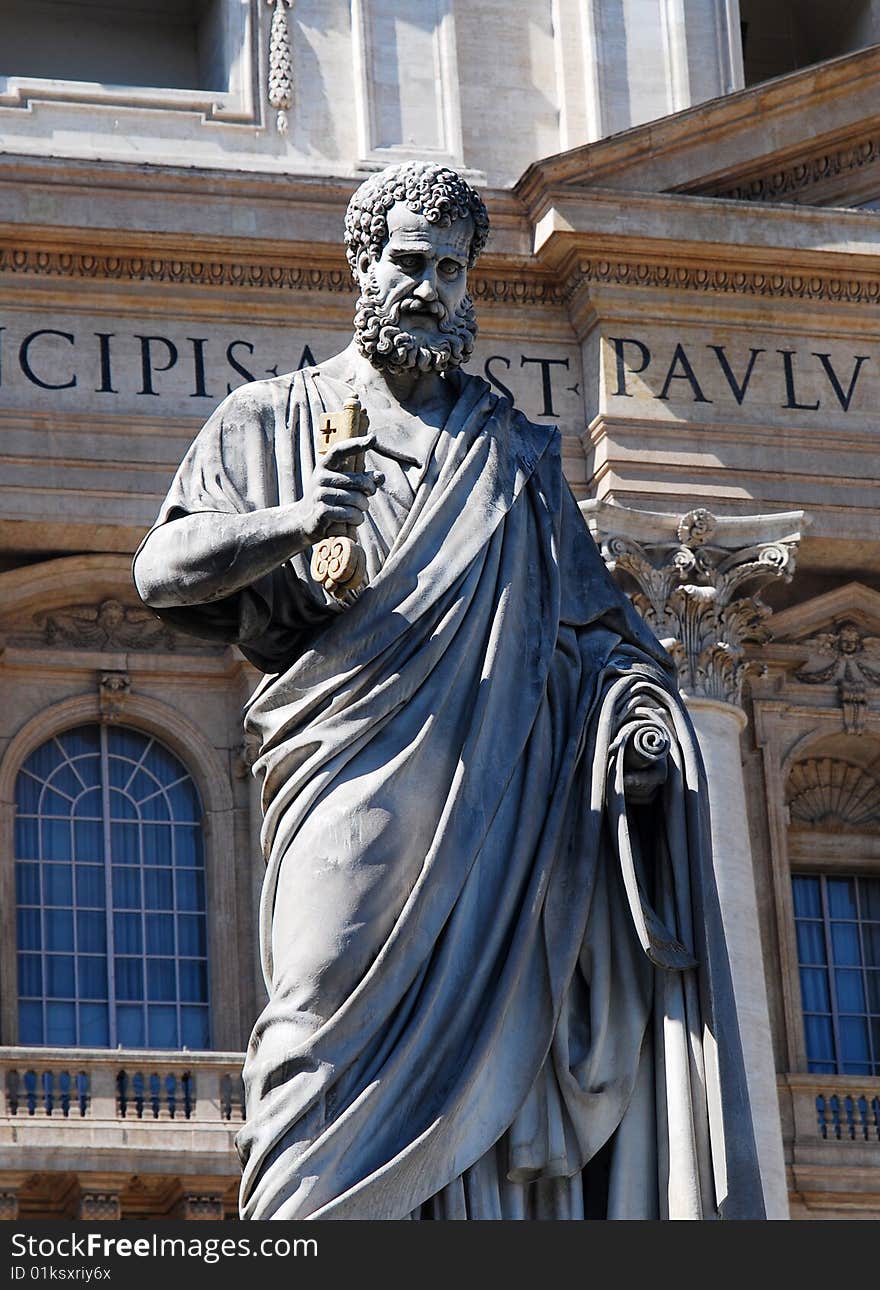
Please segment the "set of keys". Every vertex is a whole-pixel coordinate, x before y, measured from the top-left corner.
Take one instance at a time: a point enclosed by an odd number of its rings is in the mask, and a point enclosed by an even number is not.
[[[321,584],[328,593],[338,600],[347,600],[366,583],[366,560],[364,550],[356,540],[354,526],[340,524],[334,526],[328,534],[313,547],[310,569],[312,578]],[[365,435],[369,426],[368,415],[356,395],[345,402],[341,411],[323,414],[318,427],[318,447],[322,456],[341,441]],[[365,455],[362,451],[349,456],[350,470],[356,473],[363,472]]]

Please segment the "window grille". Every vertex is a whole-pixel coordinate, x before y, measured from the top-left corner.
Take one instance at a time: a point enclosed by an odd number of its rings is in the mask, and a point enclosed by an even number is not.
[[[17,778],[15,838],[19,1000],[19,1043],[26,1045],[204,1049],[210,1046],[205,875],[201,802],[192,779],[179,759],[156,739],[130,728],[94,724],[69,730],[48,741],[30,755]]]

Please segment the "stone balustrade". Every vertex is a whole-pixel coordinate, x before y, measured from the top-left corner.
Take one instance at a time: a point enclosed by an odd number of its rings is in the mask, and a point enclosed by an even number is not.
[[[234,1136],[244,1119],[240,1054],[34,1048],[0,1048],[0,1144],[15,1144],[19,1160],[30,1159],[30,1168],[40,1168],[45,1154],[73,1153],[81,1164],[84,1150],[94,1153],[94,1158],[125,1155],[131,1164],[132,1151],[153,1158],[190,1151],[194,1157],[235,1171]]]
[[[804,1217],[819,1210],[834,1216],[870,1217],[876,1213],[876,1182],[880,1161],[880,1078],[807,1074],[791,1074],[778,1077],[785,1155],[791,1190],[793,1217]]]

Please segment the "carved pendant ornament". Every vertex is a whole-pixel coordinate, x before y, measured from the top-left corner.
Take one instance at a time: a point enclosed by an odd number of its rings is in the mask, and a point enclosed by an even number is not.
[[[286,134],[288,130],[288,112],[292,104],[292,64],[287,10],[292,0],[267,0],[274,8],[270,26],[268,76],[268,102],[277,111],[276,124],[279,133]]]
[[[771,635],[765,623],[772,613],[757,594],[763,586],[777,579],[792,579],[802,513],[720,519],[702,507],[679,517],[641,513],[599,502],[590,502],[582,507],[609,569],[635,584],[631,601],[676,662],[681,688],[688,694],[739,704],[744,678],[757,664],[745,658],[744,645],[765,643]],[[748,585],[751,594],[738,594]],[[768,540],[760,540],[763,529]],[[629,522],[632,537],[625,531]]]

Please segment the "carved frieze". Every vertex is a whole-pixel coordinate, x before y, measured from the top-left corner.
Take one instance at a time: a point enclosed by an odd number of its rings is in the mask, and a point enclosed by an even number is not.
[[[148,610],[124,606],[119,600],[107,599],[96,605],[81,604],[34,616],[34,622],[41,631],[47,645],[68,645],[77,648],[105,650],[112,649],[138,649],[149,650],[160,647],[170,651],[175,650],[176,640],[175,633]]]
[[[682,688],[686,694],[739,704],[744,679],[755,664],[745,657],[744,645],[766,642],[770,635],[766,624],[771,612],[758,596],[761,588],[775,579],[791,580],[804,513],[792,512],[778,515],[720,518],[700,507],[680,517],[636,511],[596,500],[581,505],[607,566],[629,586],[632,602],[675,660]]]
[[[796,763],[790,773],[786,787],[786,802],[792,827],[815,830],[865,832],[877,827],[880,822],[880,783],[863,767],[828,757],[809,759]]]
[[[880,303],[880,279],[872,274],[798,273],[744,269],[732,266],[709,266],[680,263],[668,259],[653,261],[621,258],[611,260],[581,258],[567,277],[562,293],[566,302],[592,283],[693,291],[697,292],[801,300],[824,300],[871,304]]]

